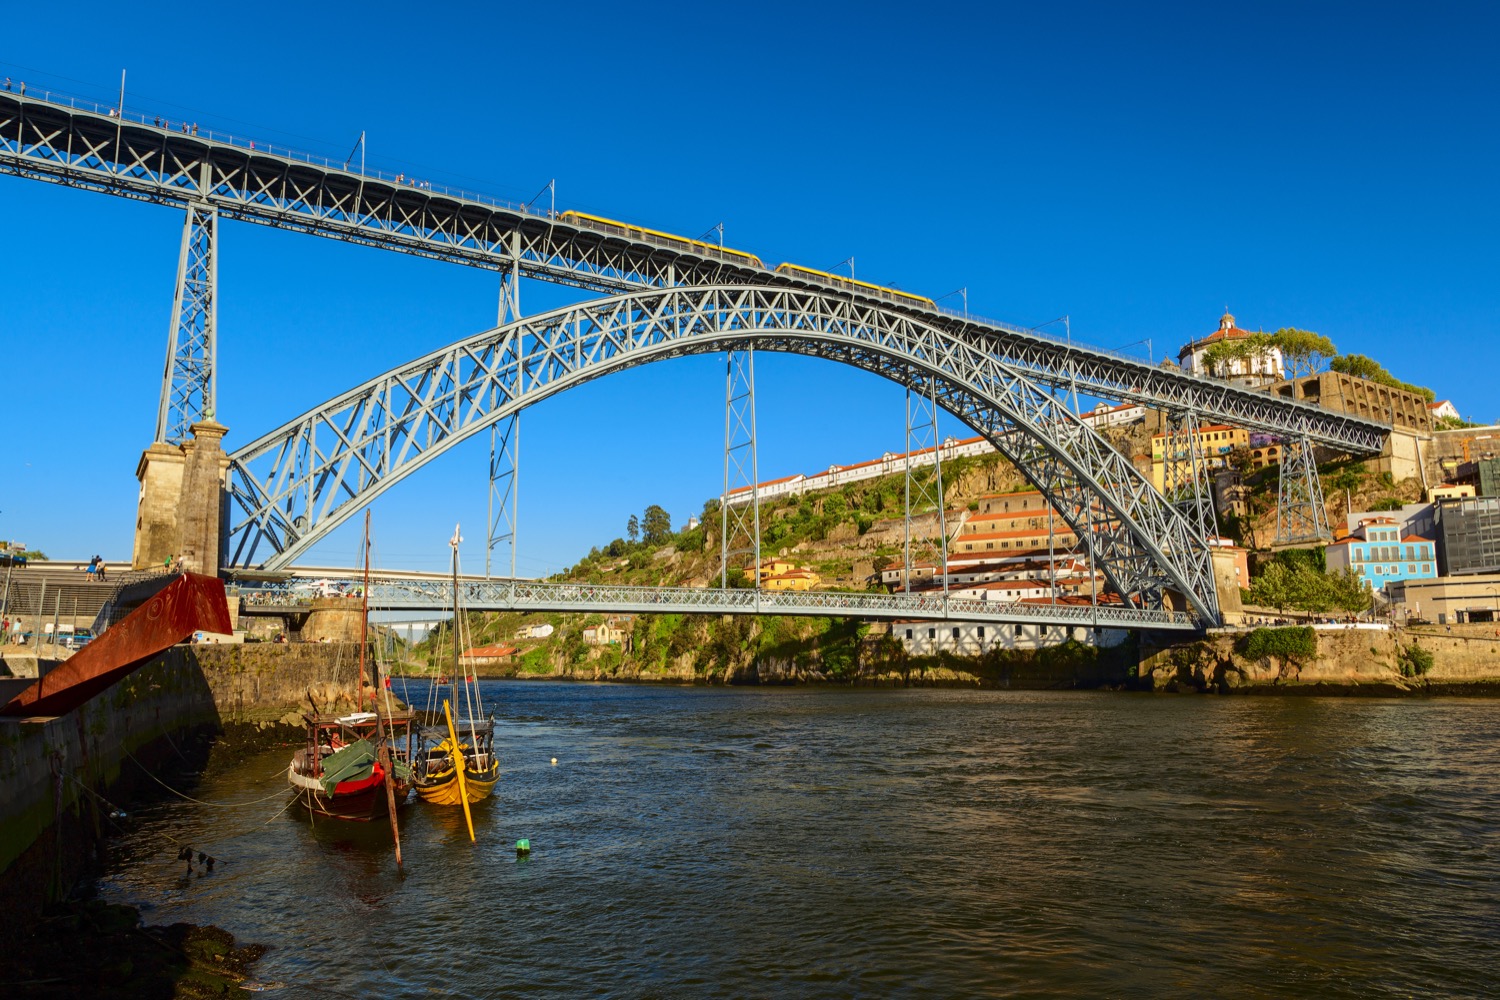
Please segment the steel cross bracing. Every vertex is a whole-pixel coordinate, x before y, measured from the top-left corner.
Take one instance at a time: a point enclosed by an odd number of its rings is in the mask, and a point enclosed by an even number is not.
[[[1280,464],[1278,471],[1278,492],[1276,545],[1326,541],[1331,538],[1320,477],[1317,468],[1315,447],[1306,439],[1282,439]]]
[[[726,360],[724,487],[720,504],[720,586],[728,587],[731,565],[738,557],[751,556],[750,582],[758,585],[761,569],[761,539],[753,350],[729,351]],[[746,492],[749,499],[730,502],[732,495]]]
[[[231,455],[229,566],[281,568],[380,493],[434,457],[513,412],[593,378],[654,360],[728,350],[771,350],[822,357],[870,371],[927,396],[990,440],[1046,497],[1081,538],[1092,539],[1097,566],[1129,603],[1159,609],[1173,592],[1207,622],[1218,617],[1206,542],[1130,463],[1047,391],[973,344],[901,313],[822,293],[751,286],[675,288],[627,294],[558,309],[468,338],[385,373],[263,436]]]
[[[1188,412],[1166,413],[1163,440],[1163,495],[1180,510],[1204,537],[1216,536],[1218,532],[1202,445],[1202,425],[1195,414]]]
[[[943,488],[941,442],[938,420],[939,408],[935,397],[917,395],[914,400],[912,390],[908,388],[905,395],[906,436],[905,441],[903,512],[904,531],[903,544],[902,590],[910,593],[913,562],[912,516],[914,508],[920,512],[931,511],[936,519],[938,548],[936,563],[944,594],[949,589],[945,492]],[[918,452],[929,448],[933,454],[932,474],[925,479],[914,475],[913,458]]]
[[[816,278],[794,277],[741,262],[706,244],[697,253],[655,237],[606,234],[552,215],[457,192],[435,191],[286,153],[114,118],[97,109],[0,92],[0,172],[179,207],[193,201],[212,205],[221,216],[608,292],[637,288],[740,283],[830,291]],[[875,293],[838,287],[837,294],[871,306],[886,305],[986,352],[1033,382],[1101,397],[1171,409],[1190,409],[1204,417],[1270,433],[1308,435],[1315,443],[1355,453],[1380,453],[1389,432],[1389,425],[1288,400],[1124,356],[1061,341],[1013,326],[912,303],[882,302]]]
[[[520,415],[518,411],[506,419],[491,425],[487,496],[485,576],[490,579],[492,561],[496,547],[503,544],[508,558],[508,577],[515,577],[518,552],[519,448],[520,428]],[[496,326],[503,326],[520,318],[518,275],[514,271],[502,277]],[[491,399],[491,406],[497,405],[497,400]]]
[[[1144,609],[1113,605],[1051,605],[979,600],[930,595],[637,586],[461,579],[458,584],[466,610],[568,611],[627,613],[709,613],[841,616],[870,618],[1015,623],[1063,624],[1084,627],[1143,629],[1193,629],[1200,625],[1193,615],[1181,611]],[[442,611],[453,607],[452,583],[441,579],[413,580],[372,580],[368,596],[371,608],[386,611]],[[309,599],[305,581],[239,586],[244,613],[282,613],[306,608]],[[360,577],[328,581],[331,585],[343,584],[346,591],[362,585]]]
[[[216,210],[205,204],[189,203],[182,237],[163,381],[160,392],[155,441],[179,444],[188,439],[191,425],[214,414],[216,400],[217,234]]]

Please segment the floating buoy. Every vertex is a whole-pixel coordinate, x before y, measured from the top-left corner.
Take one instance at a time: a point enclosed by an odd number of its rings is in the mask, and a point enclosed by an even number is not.
[[[552,757],[550,762],[552,766],[556,766],[558,762],[556,757]]]
[[[530,851],[529,839],[518,839],[515,846],[516,852],[518,857],[523,857],[529,855]]]

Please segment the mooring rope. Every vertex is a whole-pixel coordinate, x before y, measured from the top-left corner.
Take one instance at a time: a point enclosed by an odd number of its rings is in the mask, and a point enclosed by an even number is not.
[[[262,798],[240,802],[228,803],[209,802],[192,797],[173,788],[162,781],[126,749],[126,754],[146,775],[163,788],[186,801],[201,805],[219,808],[236,808],[263,803],[286,793],[286,789],[282,789]]]

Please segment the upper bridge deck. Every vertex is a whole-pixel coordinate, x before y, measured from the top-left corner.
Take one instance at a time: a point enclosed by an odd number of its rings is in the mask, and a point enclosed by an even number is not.
[[[165,205],[208,203],[226,217],[606,292],[680,285],[758,284],[813,289],[901,314],[975,344],[1039,383],[1095,396],[1175,410],[1274,434],[1306,437],[1320,444],[1366,455],[1383,450],[1389,425],[1150,364],[1144,360],[1056,338],[1010,324],[960,313],[908,296],[894,296],[825,279],[810,271],[780,272],[707,244],[640,230],[607,232],[551,207],[536,208],[397,174],[393,175],[178,121],[168,121],[48,92],[0,91],[0,171]]]

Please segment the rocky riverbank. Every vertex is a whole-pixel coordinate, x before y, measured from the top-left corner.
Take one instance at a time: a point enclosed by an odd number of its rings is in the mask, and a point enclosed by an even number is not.
[[[1333,625],[1214,632],[1197,641],[1143,647],[1136,683],[1145,690],[1206,692],[1400,695],[1413,694],[1500,694],[1500,638],[1491,627],[1466,626],[1413,628]]]
[[[178,923],[162,927],[143,926],[139,912],[132,907],[92,900],[53,905],[36,920],[13,926],[0,953],[0,985],[7,995],[66,1000],[85,996],[105,1000],[161,1000],[237,996],[265,986],[249,979],[251,967],[266,949],[258,945],[238,945],[231,934],[216,927]]]

